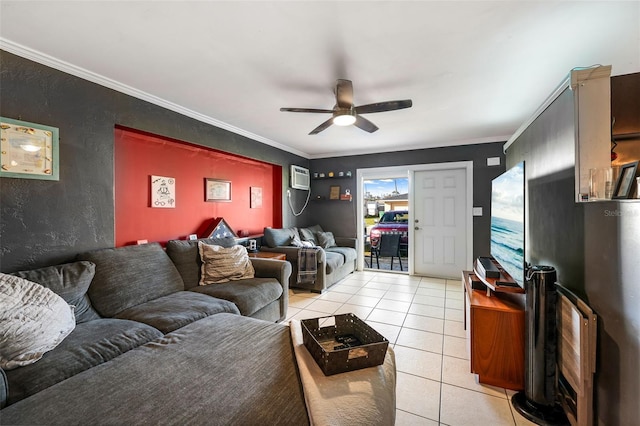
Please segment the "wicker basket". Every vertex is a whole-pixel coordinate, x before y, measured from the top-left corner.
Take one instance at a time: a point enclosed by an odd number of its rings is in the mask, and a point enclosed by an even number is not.
[[[326,376],[379,365],[381,365],[384,361],[389,341],[352,313],[302,320],[301,324],[304,344]],[[357,339],[357,343],[345,348],[345,335],[348,341]],[[327,322],[336,324],[334,325],[320,326]]]

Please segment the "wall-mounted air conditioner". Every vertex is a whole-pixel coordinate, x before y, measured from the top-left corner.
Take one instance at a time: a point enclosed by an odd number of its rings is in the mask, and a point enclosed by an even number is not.
[[[296,189],[309,190],[310,184],[310,174],[308,169],[294,165],[290,165],[290,185],[292,189]]]

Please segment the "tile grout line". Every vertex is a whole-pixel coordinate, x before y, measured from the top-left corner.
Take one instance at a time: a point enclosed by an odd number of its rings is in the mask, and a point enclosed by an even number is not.
[[[445,344],[445,340],[444,327],[446,319],[446,305],[448,289],[447,288],[447,280],[445,280],[445,303],[443,311],[443,320],[442,341],[442,345],[441,349],[442,355],[441,359],[440,390],[439,398],[438,415],[438,423],[441,424],[443,407],[443,396],[444,374],[444,360],[445,354],[444,350]]]

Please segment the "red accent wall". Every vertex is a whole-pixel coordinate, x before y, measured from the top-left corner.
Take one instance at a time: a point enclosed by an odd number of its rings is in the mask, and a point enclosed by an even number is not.
[[[236,233],[261,234],[265,226],[281,227],[282,219],[282,167],[175,140],[128,129],[115,128],[115,246],[134,244],[138,239],[164,243],[171,239],[183,239],[190,234],[201,233],[214,217],[223,217]],[[150,208],[151,175],[163,176],[175,178],[175,208]],[[204,178],[213,178],[231,181],[231,202],[205,202]],[[250,187],[261,187],[263,192],[262,208],[250,208]]]

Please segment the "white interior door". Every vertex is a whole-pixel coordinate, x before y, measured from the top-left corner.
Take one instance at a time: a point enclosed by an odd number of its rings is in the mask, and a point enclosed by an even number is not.
[[[416,171],[414,175],[414,191],[413,226],[414,244],[413,269],[415,274],[449,278],[460,278],[461,271],[469,266],[467,256],[467,233],[472,231],[468,229],[467,220],[470,210],[467,204],[467,170],[463,168],[423,171]]]

